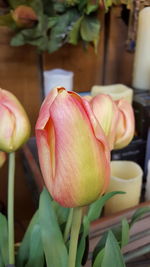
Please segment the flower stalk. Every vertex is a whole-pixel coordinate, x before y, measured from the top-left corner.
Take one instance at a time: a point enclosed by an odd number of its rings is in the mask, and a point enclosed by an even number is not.
[[[82,218],[82,209],[81,207],[77,207],[73,209],[73,213],[72,222],[71,230],[70,241],[69,252],[68,267],[75,267],[76,262],[76,258],[77,250],[78,240],[80,229]]]
[[[65,243],[68,239],[71,227],[73,215],[73,208],[70,208],[68,217],[65,229],[64,234],[64,241]]]
[[[11,152],[10,154],[9,152],[9,157],[8,174],[8,243],[9,249],[8,247],[9,253],[9,263],[10,265],[14,265],[15,261],[14,250],[14,185],[15,167],[15,152]]]

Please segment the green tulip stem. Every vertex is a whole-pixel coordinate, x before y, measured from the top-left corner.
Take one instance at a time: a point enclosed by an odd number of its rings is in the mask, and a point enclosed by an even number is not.
[[[64,241],[65,243],[68,239],[71,227],[73,215],[73,208],[70,208],[68,217],[65,229],[64,234]]]
[[[78,207],[73,209],[73,213],[71,229],[70,242],[69,250],[68,267],[75,267],[76,262],[76,258],[77,250],[78,240],[80,229],[82,217],[82,208],[80,207]]]
[[[8,174],[8,246],[9,246],[8,250],[9,260],[9,264],[12,265],[15,263],[14,250],[14,183],[15,165],[15,152],[11,152],[10,154],[9,152],[9,157]]]

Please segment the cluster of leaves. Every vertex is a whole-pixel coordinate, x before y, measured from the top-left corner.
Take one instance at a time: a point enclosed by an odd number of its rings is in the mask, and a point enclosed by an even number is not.
[[[106,11],[108,11],[109,8],[113,5],[119,5],[124,4],[128,6],[126,7],[130,9],[132,6],[132,4],[133,0],[103,0],[105,1],[101,0],[102,1],[103,1]]]
[[[9,12],[5,14],[0,16],[0,25],[5,25],[15,30],[15,35],[11,41],[11,45],[18,46],[26,44],[36,45],[39,50],[44,51],[46,50],[50,53],[58,49],[66,43],[70,43],[76,45],[79,41],[83,41],[85,45],[91,42],[96,46],[98,41],[100,28],[100,22],[98,18],[99,0],[92,1],[92,0],[37,0],[9,0]],[[37,16],[37,22],[30,28],[19,27],[13,19],[12,12],[20,5],[30,6],[35,12]]]
[[[123,3],[128,4],[132,0],[63,0],[7,0],[8,4],[6,7],[6,13],[3,15],[0,9],[0,26],[7,26],[11,28],[15,31],[15,34],[11,41],[11,45],[18,46],[26,44],[30,44],[35,46],[41,51],[48,51],[49,53],[53,52],[57,50],[66,43],[77,45],[81,41],[85,47],[90,43],[94,45],[96,50],[100,33],[100,20],[97,16],[102,9],[107,11],[110,6],[114,4],[119,4]],[[28,27],[24,25],[19,25],[16,21],[12,15],[16,8],[23,5],[32,8],[37,16],[37,20],[32,26]],[[0,0],[0,6],[4,11],[4,4],[2,5],[3,0]],[[29,16],[26,13],[25,16]]]
[[[32,219],[21,243],[16,258],[16,267],[42,267],[46,266],[65,267],[67,266],[68,258],[69,236],[65,241],[63,237],[66,223],[69,212],[70,209],[59,206],[59,204],[53,201],[47,190],[44,189],[40,197],[39,208],[34,215]],[[104,235],[97,245],[93,253],[92,266],[95,267],[100,267],[116,266],[123,267],[125,266],[122,254],[121,253],[121,248],[128,243],[130,227],[137,221],[139,217],[145,213],[150,211],[150,207],[140,209],[134,214],[129,224],[125,218],[119,228],[113,229],[106,233]],[[112,192],[107,194],[92,204],[91,204],[87,214],[84,218],[80,232],[77,254],[76,267],[82,267],[85,263],[85,254],[90,224],[93,221],[99,218],[103,207],[106,201],[114,195],[123,192]],[[1,227],[0,242],[0,267],[8,266],[8,243],[7,222],[6,217],[2,214],[0,214],[0,223]],[[115,265],[116,261],[118,265]]]

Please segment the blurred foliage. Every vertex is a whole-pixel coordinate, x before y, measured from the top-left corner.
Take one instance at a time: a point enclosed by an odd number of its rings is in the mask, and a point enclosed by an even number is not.
[[[11,41],[11,45],[18,46],[26,44],[30,44],[36,46],[39,51],[47,51],[50,53],[56,51],[66,43],[77,45],[80,41],[85,48],[88,44],[92,44],[96,50],[100,34],[100,26],[101,24],[99,16],[99,12],[107,12],[109,8],[113,5],[124,3],[125,4],[130,5],[131,0],[6,0],[8,1],[0,0],[0,26],[6,26],[10,28],[14,31],[14,35]]]

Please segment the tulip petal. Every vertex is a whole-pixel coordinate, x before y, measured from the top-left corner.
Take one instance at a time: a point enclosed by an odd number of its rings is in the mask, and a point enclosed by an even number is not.
[[[43,176],[46,186],[47,187],[49,191],[51,191],[52,185],[51,186],[53,177],[52,174],[52,164],[51,159],[50,148],[48,142],[47,134],[46,131],[37,129],[39,130],[36,130],[36,139],[38,150],[38,154],[41,168]]]
[[[46,98],[45,99],[41,107],[38,120],[37,119],[36,127],[34,128],[39,129],[44,129],[44,128],[46,125],[49,119],[50,114],[49,113],[49,108],[58,94],[58,88],[60,87],[57,87],[50,91],[50,92]]]
[[[117,124],[118,116],[118,111],[116,105],[110,96],[104,94],[100,94],[96,96],[90,101],[91,108],[100,124],[106,136],[111,150],[113,149],[115,137],[115,132]]]
[[[104,163],[105,165],[105,182],[104,187],[101,193],[102,196],[103,192],[104,194],[109,183],[110,177],[110,152],[107,138],[106,137],[103,130],[96,117],[93,113],[90,106],[88,102],[83,99],[83,104],[86,111],[90,120],[94,133],[100,145],[100,149],[103,144],[103,152],[101,151],[103,153],[105,153]]]
[[[117,106],[119,110],[119,115],[117,127],[116,131],[115,142],[114,148],[116,149],[120,149],[128,145],[131,141],[134,135],[135,126],[134,115],[132,107],[126,100],[122,99],[118,101],[116,101]]]
[[[51,190],[52,195],[62,206],[68,206],[68,202],[70,207],[77,206],[86,205],[97,199],[105,186],[106,159],[103,155],[103,148],[104,144],[99,142],[95,138],[94,132],[83,103],[80,97],[74,93],[68,93],[63,90],[57,95],[50,108],[50,116],[53,123],[55,134],[55,178],[54,178]],[[97,131],[97,125],[94,129]],[[92,120],[95,120],[94,116]]]
[[[13,115],[9,110],[10,109],[3,107],[1,104],[0,109],[0,119],[1,117],[0,124],[0,146],[1,150],[7,151],[7,148],[11,149],[13,147],[12,140],[12,136],[14,132],[15,128],[15,119]]]

